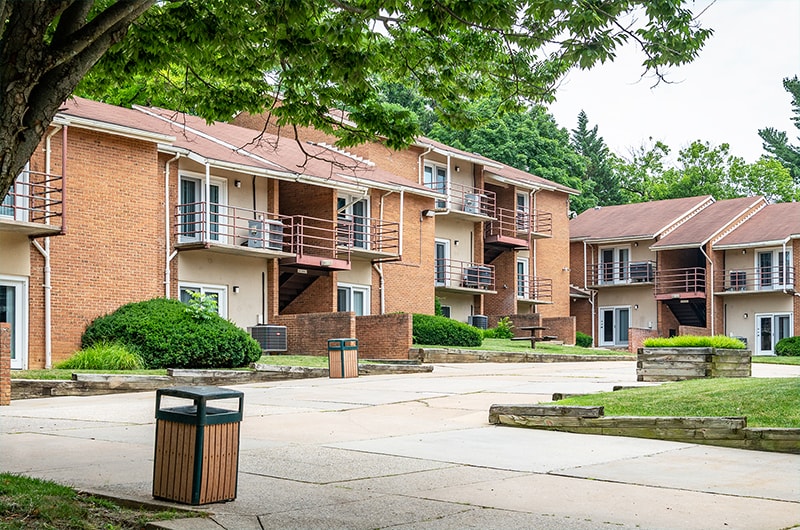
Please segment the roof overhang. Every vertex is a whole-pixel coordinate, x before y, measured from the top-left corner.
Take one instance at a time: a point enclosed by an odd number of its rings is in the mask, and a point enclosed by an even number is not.
[[[174,136],[156,133],[136,128],[101,121],[97,120],[64,114],[58,113],[53,119],[51,124],[78,128],[108,133],[113,135],[156,143],[173,143],[176,139]]]

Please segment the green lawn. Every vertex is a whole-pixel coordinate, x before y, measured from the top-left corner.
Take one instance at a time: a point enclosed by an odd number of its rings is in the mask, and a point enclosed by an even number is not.
[[[604,406],[605,416],[746,416],[749,427],[787,427],[800,428],[800,377],[788,378],[726,378],[703,379],[666,383],[658,386],[634,388],[611,392],[572,397],[556,403],[560,405],[575,405]]]
[[[23,530],[54,529],[74,529],[78,530],[103,529],[131,530],[145,528],[146,522],[191,517],[201,517],[206,515],[198,512],[158,511],[151,511],[121,507],[110,501],[78,493],[70,488],[47,481],[4,473],[0,473],[0,528]]]
[[[800,357],[784,356],[754,356],[751,358],[753,363],[773,364],[794,365],[800,365]]]
[[[16,370],[12,371],[11,375],[13,379],[61,380],[70,380],[73,373],[81,373],[85,374],[90,373],[136,375],[167,375],[167,369],[149,370],[95,370],[73,369],[50,369],[48,370]]]
[[[470,350],[473,351],[488,351],[522,353],[558,354],[571,355],[629,355],[628,351],[618,351],[601,348],[586,348],[575,346],[560,345],[543,342],[537,343],[536,348],[532,349],[529,341],[513,341],[509,339],[484,339],[482,345],[478,347],[459,347],[454,349]],[[413,348],[455,348],[451,346],[413,344]]]

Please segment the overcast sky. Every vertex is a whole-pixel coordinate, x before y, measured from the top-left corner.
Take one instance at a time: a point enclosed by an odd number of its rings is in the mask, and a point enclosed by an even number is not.
[[[575,128],[579,111],[583,109],[587,114],[591,126],[598,125],[600,134],[612,150],[622,156],[628,155],[630,148],[649,143],[649,138],[664,141],[674,152],[698,139],[714,144],[729,143],[733,154],[753,163],[763,152],[761,140],[757,133],[759,128],[773,126],[788,133],[792,143],[797,144],[798,131],[791,122],[791,98],[782,85],[783,78],[800,74],[800,0],[716,0],[701,17],[703,25],[714,29],[714,33],[694,63],[669,70],[668,78],[675,83],[653,86],[653,78],[642,78],[641,56],[628,48],[614,61],[587,71],[571,72],[557,92],[557,101],[549,108],[559,125],[570,130]],[[697,1],[693,11],[697,13],[710,4],[710,0]]]

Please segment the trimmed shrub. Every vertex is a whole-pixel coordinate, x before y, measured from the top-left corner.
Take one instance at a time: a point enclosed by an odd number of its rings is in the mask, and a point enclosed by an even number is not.
[[[643,345],[650,348],[687,347],[710,347],[726,349],[746,349],[745,345],[741,340],[723,335],[709,336],[703,336],[684,335],[667,338],[658,337],[645,339]]]
[[[481,346],[483,337],[480,329],[446,317],[418,314],[413,314],[413,340],[416,344],[472,347]]]
[[[787,337],[778,341],[775,347],[775,353],[779,356],[800,356],[800,336],[796,336],[792,337]]]
[[[481,329],[483,338],[487,338],[508,339],[514,336],[512,329],[513,329],[513,324],[507,316],[500,319],[496,327],[483,330]]]
[[[577,331],[576,334],[576,346],[587,348],[592,347],[593,339],[590,335]]]
[[[81,339],[82,347],[87,348],[97,343],[117,341],[140,352],[147,368],[229,368],[245,366],[259,359],[261,352],[259,344],[243,330],[218,316],[174,300],[160,298],[147,301],[128,304],[110,314],[98,318],[88,326]]]
[[[145,364],[140,354],[133,348],[117,342],[100,342],[79,351],[69,358],[55,365],[56,369],[114,370],[136,370],[145,368]]]

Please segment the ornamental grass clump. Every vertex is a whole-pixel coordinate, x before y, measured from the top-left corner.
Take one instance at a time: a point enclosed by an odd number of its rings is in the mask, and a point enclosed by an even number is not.
[[[144,368],[144,362],[140,354],[133,348],[118,342],[100,342],[79,351],[66,360],[55,365],[55,369],[111,370],[140,370]]]
[[[682,335],[668,338],[657,337],[645,339],[643,346],[649,348],[674,348],[678,347],[691,348],[709,347],[723,349],[746,349],[745,345],[741,340],[723,335],[707,336]]]

